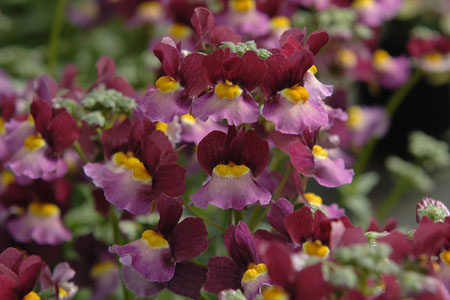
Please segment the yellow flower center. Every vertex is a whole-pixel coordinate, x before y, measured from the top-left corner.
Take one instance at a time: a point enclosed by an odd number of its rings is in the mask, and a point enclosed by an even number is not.
[[[316,66],[314,65],[313,65],[307,70],[310,72],[315,75],[317,72],[318,71]]]
[[[442,252],[441,251],[440,256],[441,260],[450,265],[450,250],[446,250]]]
[[[253,280],[262,274],[267,273],[267,267],[266,265],[262,263],[257,265],[253,263],[250,263],[247,270],[246,271],[243,276],[242,281],[243,282],[247,282]]]
[[[65,297],[68,296],[68,292],[64,289],[60,287],[58,291],[59,295],[59,297],[60,299]]]
[[[24,148],[25,146],[28,150],[33,151],[45,146],[45,142],[43,138],[38,134],[36,135],[32,135],[27,137],[24,142]]]
[[[4,124],[5,124],[5,119],[1,117],[0,118],[0,134],[5,134],[6,132]]]
[[[317,206],[321,206],[323,202],[321,197],[313,193],[305,193],[304,196],[306,200],[307,200],[309,204]]]
[[[170,27],[169,31],[169,35],[173,38],[177,40],[181,40],[187,38],[191,33],[191,29],[187,26],[179,23],[175,23]]]
[[[254,0],[231,0],[229,3],[232,10],[236,12],[243,13],[250,12],[248,11],[254,10],[256,5]]]
[[[156,86],[161,92],[166,93],[173,92],[179,89],[179,83],[171,77],[169,76],[163,76],[159,78],[158,79],[155,83]]]
[[[35,124],[34,119],[34,118],[30,113],[27,118],[27,121],[33,125]]]
[[[162,6],[159,2],[155,1],[151,1],[149,2],[144,2],[139,5],[137,9],[137,13],[139,17],[146,19],[155,19],[160,17],[162,13]]]
[[[327,151],[320,146],[316,145],[314,145],[312,150],[312,154],[313,154],[315,158],[320,159],[326,159],[328,156]]]
[[[216,166],[213,170],[213,172],[221,176],[226,177],[239,177],[248,173],[249,172],[249,168],[247,166],[243,165],[237,165],[232,162],[228,162],[230,163],[226,165],[224,164],[220,164]]]
[[[313,242],[309,241],[302,244],[303,249],[307,254],[311,256],[326,257],[329,255],[330,250],[327,246],[323,245],[322,244],[320,240],[317,240]]]
[[[372,61],[375,68],[380,70],[381,69],[385,69],[388,65],[391,59],[391,57],[389,53],[386,50],[382,49],[377,49],[373,54],[373,56]]]
[[[128,155],[122,152],[118,152],[114,154],[113,158],[113,162],[117,165],[122,166],[128,169],[133,171],[133,177],[134,179],[146,182],[150,182],[152,181],[152,177],[146,169],[144,165],[139,159],[135,157],[130,154]]]
[[[164,133],[168,132],[167,131],[168,125],[167,123],[159,122],[159,120],[156,124],[156,130],[158,130]]]
[[[297,84],[290,88],[286,88],[281,91],[282,95],[289,100],[296,103],[302,102],[303,103],[307,102],[309,95],[308,91],[304,87]]]
[[[29,293],[22,298],[22,300],[41,300],[40,296],[36,293],[35,292],[31,292]]]
[[[29,212],[33,214],[33,215],[45,217],[53,216],[58,215],[60,214],[60,210],[58,206],[54,204],[50,203],[42,203],[34,201],[28,207]]]
[[[374,0],[355,0],[353,3],[353,8],[354,6],[356,10],[361,9],[367,8],[373,5],[374,4]]]
[[[196,120],[195,117],[194,117],[190,114],[183,114],[185,115],[181,115],[181,117],[180,117],[182,122],[190,124],[195,124]]]
[[[281,287],[277,286],[271,286],[263,290],[262,296],[262,300],[289,300],[289,296]]]
[[[99,277],[103,275],[111,270],[116,267],[115,263],[113,261],[109,260],[105,260],[97,263],[91,268],[90,272],[90,276],[94,278],[97,277]]]
[[[363,110],[361,107],[357,106],[349,106],[347,110],[348,115],[348,119],[346,122],[348,126],[352,129],[360,129],[363,124]]]
[[[155,248],[165,248],[169,247],[168,241],[163,237],[161,233],[153,231],[154,230],[148,230],[144,231],[141,237],[150,247]]]
[[[270,25],[273,31],[274,30],[282,30],[289,29],[291,25],[290,19],[284,16],[277,16],[270,19]]]
[[[7,170],[6,170],[0,173],[0,180],[3,186],[7,186],[12,182],[13,182],[15,178],[13,173],[11,171]]]
[[[444,58],[444,55],[438,52],[432,52],[424,55],[424,60],[429,63],[435,65],[439,65],[443,62]]]
[[[242,90],[238,85],[227,80],[224,82],[218,83],[215,87],[215,91],[216,95],[220,98],[225,98],[231,100],[241,95],[243,91]]]
[[[356,66],[357,62],[357,58],[355,54],[352,50],[343,48],[345,49],[340,49],[337,53],[336,59],[338,64],[345,68],[352,68]]]

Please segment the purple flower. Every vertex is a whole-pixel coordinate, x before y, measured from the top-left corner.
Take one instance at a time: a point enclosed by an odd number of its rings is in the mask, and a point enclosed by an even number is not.
[[[267,271],[266,265],[262,263],[259,257],[254,239],[249,229],[245,223],[240,221],[237,226],[231,225],[225,234],[224,241],[230,257],[218,256],[209,258],[207,278],[204,286],[205,290],[215,293],[219,293],[224,290],[229,289],[242,289],[247,299],[253,299],[260,291],[261,286],[271,284]]]
[[[296,49],[287,57],[281,54],[272,54],[266,61],[268,70],[260,87],[266,99],[262,113],[266,119],[275,123],[275,128],[282,133],[295,134],[300,134],[308,127],[313,131],[328,124],[328,115],[321,101],[323,94],[322,87],[314,89],[314,87],[319,87],[308,70],[313,66],[313,54],[309,51],[304,49],[300,50]],[[314,97],[310,99],[310,94]]]
[[[175,116],[189,113],[192,101],[192,97],[198,96],[206,87],[206,83],[202,76],[200,65],[204,56],[199,53],[192,53],[185,57],[182,56],[180,50],[170,38],[165,38],[154,47],[153,52],[161,62],[164,71],[166,75],[159,78],[155,84],[157,88],[150,88],[145,96],[138,101],[138,110],[142,111],[143,115],[153,121],[160,121],[166,123],[171,122]]]
[[[245,132],[242,130],[238,133],[234,127],[229,127],[228,134],[218,131],[214,131],[208,134],[200,143],[198,147],[197,157],[200,164],[205,171],[211,176],[207,182],[195,193],[191,195],[191,199],[196,206],[204,208],[210,203],[224,209],[232,208],[241,210],[247,205],[251,205],[258,201],[261,205],[265,205],[269,203],[271,196],[270,192],[258,184],[255,180],[264,170],[268,160],[269,148],[267,143],[261,139],[252,131]]]
[[[336,187],[345,184],[350,183],[352,180],[354,172],[350,169],[345,169],[345,167],[342,159],[332,160],[328,157],[327,151],[318,145],[314,145],[311,149],[300,141],[295,141],[289,144],[289,152],[293,166],[299,171],[302,175],[315,178],[319,184],[328,187]]]
[[[109,160],[105,163],[89,163],[84,166],[84,170],[87,176],[92,178],[94,184],[104,190],[105,198],[118,209],[124,209],[134,214],[148,214],[153,201],[157,201],[162,195],[173,197],[181,196],[185,189],[185,169],[176,164],[176,155],[166,135],[155,128],[155,124],[145,120],[135,120],[133,124],[128,120],[125,121],[104,132],[102,138],[105,155]]]
[[[28,207],[25,213],[17,218],[11,220],[7,222],[6,227],[15,240],[19,242],[26,243],[33,241],[42,245],[57,245],[63,242],[71,239],[71,233],[67,227],[63,223],[61,219],[61,212],[59,207],[52,203],[31,202]]]
[[[42,290],[49,288],[53,288],[54,292],[59,295],[55,297],[49,299],[53,300],[58,299],[65,300],[69,300],[73,298],[78,290],[78,288],[75,284],[69,281],[75,276],[75,270],[71,269],[69,264],[67,262],[58,263],[54,268],[53,273],[52,273],[47,265],[41,273],[40,280],[40,286]]]
[[[195,257],[207,249],[207,232],[202,219],[189,217],[178,223],[182,214],[182,206],[180,201],[165,197],[156,204],[161,215],[156,230],[145,230],[140,239],[124,245],[112,245],[109,252],[118,254],[123,265],[122,272],[125,283],[129,289],[141,296],[151,296],[166,287],[178,294],[193,298],[197,298],[205,277],[206,270],[186,261]]]
[[[50,105],[43,100],[35,99],[31,105],[31,113],[35,127],[33,133],[29,132],[29,126],[26,124],[16,127],[21,134],[20,139],[24,137],[24,133],[32,133],[25,138],[21,147],[6,163],[17,176],[25,176],[34,179],[42,178],[45,180],[50,180],[61,177],[66,173],[67,167],[63,160],[59,157],[65,149],[71,146],[76,139],[78,139],[80,132],[75,121],[71,115],[63,109],[52,109]],[[15,136],[7,135],[6,140],[10,139],[14,140]]]
[[[267,68],[264,61],[258,58],[257,54],[252,51],[247,51],[241,58],[227,48],[226,50],[219,49],[204,57],[202,64],[204,75],[208,83],[213,89],[207,93],[193,100],[192,114],[203,122],[209,118],[215,121],[219,122],[223,119],[227,120],[229,125],[239,125],[245,123],[252,123],[258,120],[259,114],[259,108],[250,94],[260,83],[265,73]]]
[[[181,135],[181,139],[185,142],[199,144],[200,142],[206,135],[215,130],[218,131],[226,132],[227,128],[226,126],[217,122],[213,121],[209,118],[207,121],[203,122],[195,118],[189,114],[184,115],[180,116],[180,122],[182,129]]]

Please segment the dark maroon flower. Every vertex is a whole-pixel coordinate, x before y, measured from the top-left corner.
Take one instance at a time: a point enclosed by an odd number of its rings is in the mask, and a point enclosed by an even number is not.
[[[31,292],[35,285],[41,271],[45,264],[39,256],[33,255],[26,257],[26,252],[20,252],[14,248],[8,248],[0,254],[0,299],[17,300],[21,300],[26,295]]]
[[[261,262],[254,239],[249,229],[245,223],[240,221],[237,226],[231,225],[228,229],[225,235],[224,241],[230,257],[218,256],[209,258],[207,278],[204,286],[205,290],[215,293],[219,293],[224,290],[229,289],[242,289],[247,299],[253,299],[260,291],[261,286],[270,283],[267,272],[267,266]]]
[[[197,299],[205,279],[206,270],[187,261],[197,256],[207,249],[207,231],[202,219],[189,217],[178,223],[183,211],[180,199],[163,198],[157,204],[160,217],[156,230],[147,230],[142,234],[142,238],[125,245],[112,245],[109,252],[118,254],[123,265],[122,272],[124,280],[128,288],[134,291],[137,295],[149,297],[166,287],[178,294]]]
[[[102,139],[105,155],[109,162],[103,163],[89,163],[84,166],[85,174],[93,179],[93,183],[104,190],[106,200],[114,204],[116,208],[126,210],[134,214],[144,214],[150,212],[151,204],[163,195],[170,197],[180,196],[185,191],[185,169],[176,164],[176,155],[166,135],[160,131],[155,129],[155,125],[149,121],[137,119],[132,124],[128,119],[103,133]]]
[[[256,182],[255,178],[263,172],[268,160],[269,148],[267,143],[261,139],[252,131],[243,132],[244,130],[237,132],[234,127],[229,127],[228,135],[218,130],[210,133],[199,143],[197,155],[198,161],[207,174],[211,176],[210,180],[198,191],[190,196],[196,206],[203,208],[210,203],[224,209],[232,208],[237,209],[242,209],[247,205],[252,204],[258,201],[263,205],[268,204],[271,197],[270,193]]]

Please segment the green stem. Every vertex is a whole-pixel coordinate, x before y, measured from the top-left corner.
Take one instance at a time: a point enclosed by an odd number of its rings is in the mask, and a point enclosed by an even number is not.
[[[234,222],[236,226],[240,221],[244,220],[243,219],[243,215],[241,210],[233,210],[234,214]]]
[[[387,113],[391,118],[395,113],[403,101],[413,88],[420,79],[423,73],[417,68],[412,74],[407,82],[396,91],[390,98],[386,104],[385,109]],[[374,137],[364,146],[358,156],[354,166],[355,177],[362,173],[371,157],[378,142],[379,138]]]
[[[276,191],[272,197],[272,200],[277,200],[285,185],[293,168],[291,163],[289,165]],[[262,213],[256,218],[254,218],[254,221],[250,220],[249,225],[250,230],[253,231],[254,228],[263,220],[267,213],[270,208],[270,205],[267,205]]]
[[[230,209],[226,210],[225,211],[225,228],[227,228],[231,225],[232,221],[232,210]]]
[[[125,242],[124,241],[120,232],[119,223],[119,219],[116,214],[115,208],[114,208],[111,204],[109,217],[113,232],[114,245],[115,244],[121,245]],[[123,295],[123,299],[126,300],[130,300],[134,299],[134,297],[132,293],[127,289],[123,280],[122,276],[120,276]],[[117,260],[117,261],[120,266],[120,263],[118,259]]]
[[[390,213],[396,206],[397,205],[400,198],[406,191],[410,185],[410,183],[407,178],[403,178],[398,180],[390,192],[381,205],[378,209],[377,213],[377,217],[379,221],[384,221],[388,217]]]
[[[79,143],[77,139],[73,144],[75,150],[80,157],[85,163],[89,162],[84,153],[82,149],[80,144]]]
[[[225,227],[215,222],[206,216],[195,208],[185,203],[184,204],[184,205],[186,208],[188,210],[193,214],[200,218],[205,222],[223,231],[226,231]]]
[[[60,35],[62,30],[62,26],[66,10],[67,4],[67,0],[58,0],[56,5],[53,22],[50,35],[48,57],[48,73],[52,76],[54,76],[56,66],[58,59],[58,54],[60,39]]]

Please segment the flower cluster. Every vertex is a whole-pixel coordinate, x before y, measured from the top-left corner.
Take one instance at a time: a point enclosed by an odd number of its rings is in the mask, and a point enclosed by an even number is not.
[[[423,73],[435,83],[443,83],[450,68],[450,38],[443,33],[418,31],[407,42],[408,55],[392,56],[379,41],[381,26],[399,13],[403,0],[274,0],[186,1],[117,1],[93,1],[88,8],[71,2],[68,8],[68,19],[81,28],[96,30],[112,16],[121,17],[129,28],[151,28],[155,33],[149,45],[153,54],[145,83],[141,85],[122,75],[121,64],[104,54],[96,60],[96,78],[85,77],[72,63],[63,68],[59,81],[42,74],[21,87],[13,84],[14,74],[0,73],[0,300],[83,299],[132,299],[138,297],[172,299],[173,294],[192,299],[253,300],[323,300],[450,299],[450,213],[445,203],[426,196],[416,205],[416,228],[406,232],[394,219],[385,220],[401,194],[412,187],[427,192],[435,185],[428,174],[450,165],[449,145],[417,131],[411,137],[409,150],[416,159],[413,164],[395,156],[387,159],[387,167],[395,176],[396,184],[374,218],[367,195],[378,180],[374,173],[362,173],[377,140],[385,136],[398,105]],[[396,91],[386,107],[362,105],[352,99],[356,85],[364,82],[372,93]],[[303,20],[312,20],[309,28],[321,28],[308,33]]]

